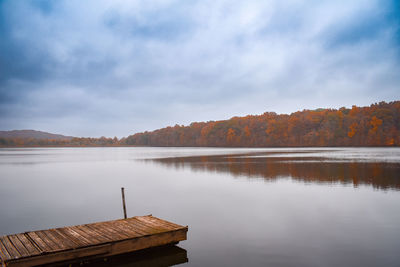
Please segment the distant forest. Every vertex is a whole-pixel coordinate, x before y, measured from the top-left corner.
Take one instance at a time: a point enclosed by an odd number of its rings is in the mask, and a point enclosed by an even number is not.
[[[129,136],[124,141],[127,145],[150,146],[195,146],[230,147],[277,147],[300,146],[400,146],[400,101],[395,102],[374,104],[369,107],[361,107],[353,106],[352,108],[305,110],[289,114],[277,114],[273,112],[267,112],[261,115],[240,117],[234,117],[228,120],[193,123],[188,126],[179,126],[169,127],[149,132],[139,133]]]
[[[201,122],[195,122],[187,126],[176,125],[172,127],[168,127],[149,132],[137,133],[121,139],[115,138],[73,138],[69,140],[22,138],[0,138],[0,146],[6,147],[21,146],[177,146],[196,147],[200,146],[219,147],[287,147],[310,146],[400,146],[400,100],[388,103],[382,102],[366,107],[353,106],[352,108],[305,110],[296,112],[289,115],[267,112],[261,115],[250,115],[243,117],[234,117],[228,120]]]

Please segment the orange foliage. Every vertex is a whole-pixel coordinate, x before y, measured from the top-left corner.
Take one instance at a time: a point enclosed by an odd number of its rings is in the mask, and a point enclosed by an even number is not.
[[[375,116],[373,116],[371,120],[370,124],[373,126],[372,131],[375,132],[377,131],[379,126],[381,125],[383,121],[380,119],[379,119]]]
[[[204,123],[193,123],[189,126],[179,128],[181,138],[173,139],[167,144],[173,146],[216,146],[249,147],[304,146],[400,146],[400,101],[387,103],[383,102],[366,107],[351,106],[352,108],[306,110],[288,115],[269,112],[256,116],[235,117],[229,120],[217,121],[212,121]],[[123,141],[128,145],[164,146],[174,133],[165,128],[152,132],[140,133],[128,137]]]
[[[250,137],[251,136],[251,132],[248,125],[246,125],[244,129],[244,133],[246,137]]]
[[[227,142],[229,143],[233,143],[233,142],[235,138],[236,137],[235,132],[233,129],[229,128],[227,134]]]
[[[356,131],[357,123],[353,122],[355,123],[352,123],[349,127],[350,131],[348,132],[348,136],[351,138],[355,135]]]

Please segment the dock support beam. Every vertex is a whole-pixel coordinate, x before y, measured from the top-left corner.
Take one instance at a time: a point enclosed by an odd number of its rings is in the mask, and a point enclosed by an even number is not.
[[[127,214],[126,209],[125,198],[124,187],[121,188],[122,198],[123,209],[124,215],[124,219],[127,219]]]

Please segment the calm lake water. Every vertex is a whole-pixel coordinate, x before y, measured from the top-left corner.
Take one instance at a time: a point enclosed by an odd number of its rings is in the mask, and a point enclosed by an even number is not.
[[[32,149],[0,149],[0,235],[122,218],[120,187],[125,187],[128,216],[151,214],[189,227],[188,240],[180,243],[172,252],[165,250],[150,255],[150,259],[158,258],[162,261],[164,253],[182,254],[189,259],[185,266],[400,266],[400,148],[309,148],[287,149],[226,149],[204,148],[36,148]]]

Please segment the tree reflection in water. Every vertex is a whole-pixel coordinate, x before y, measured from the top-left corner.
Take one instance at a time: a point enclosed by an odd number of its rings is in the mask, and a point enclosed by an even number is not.
[[[187,167],[195,171],[203,171],[229,173],[236,177],[245,177],[249,179],[257,178],[261,177],[266,180],[273,180],[283,178],[289,178],[307,183],[342,184],[351,184],[355,187],[362,185],[368,185],[380,190],[400,190],[400,163],[384,162],[361,161],[344,159],[332,159],[319,157],[305,156],[297,157],[296,154],[283,156],[281,152],[279,154],[265,153],[255,153],[227,155],[198,156],[150,159],[150,161],[179,169]]]

